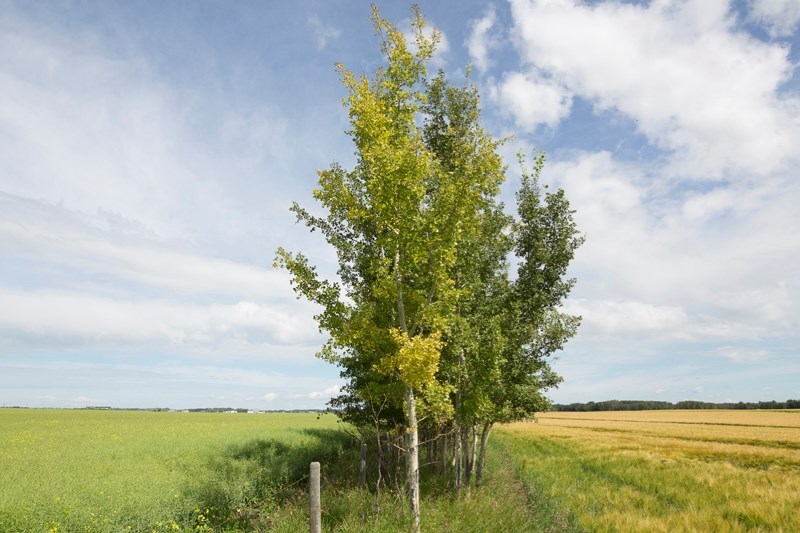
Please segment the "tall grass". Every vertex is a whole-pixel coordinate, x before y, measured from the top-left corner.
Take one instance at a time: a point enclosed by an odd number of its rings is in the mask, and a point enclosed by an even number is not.
[[[800,531],[800,415],[800,411],[775,418],[776,413],[698,412],[688,413],[591,413],[553,413],[541,416],[538,424],[514,424],[498,431],[496,437],[514,458],[521,477],[576,513],[582,526],[592,531]]]
[[[531,493],[516,475],[512,460],[503,447],[490,441],[491,448],[487,457],[486,476],[482,487],[468,490],[459,498],[430,472],[422,472],[422,529],[429,532],[456,533],[513,532],[518,533],[562,532],[571,533],[580,531],[576,518],[543,493]],[[377,500],[374,488],[360,489],[355,487],[357,473],[354,468],[357,459],[354,451],[336,464],[323,466],[322,499],[324,531],[347,533],[385,533],[409,531],[411,522],[407,500],[402,492],[384,490]],[[274,531],[282,533],[302,533],[308,531],[307,518],[307,502],[301,493],[298,498],[279,509],[275,517]]]

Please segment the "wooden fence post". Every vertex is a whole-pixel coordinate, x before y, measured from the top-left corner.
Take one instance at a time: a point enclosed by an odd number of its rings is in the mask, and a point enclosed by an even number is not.
[[[359,472],[359,487],[363,488],[366,483],[366,465],[367,447],[367,443],[362,443],[360,451]]]
[[[321,509],[320,486],[320,462],[312,462],[310,465],[310,484],[309,488],[310,498],[310,517],[309,521],[310,529],[310,533],[321,533]]]

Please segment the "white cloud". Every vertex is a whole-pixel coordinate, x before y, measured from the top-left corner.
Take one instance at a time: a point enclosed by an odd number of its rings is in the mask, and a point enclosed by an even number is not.
[[[586,233],[587,241],[578,251],[571,271],[578,279],[573,303],[575,313],[585,316],[581,335],[612,335],[627,331],[647,336],[680,340],[753,339],[791,335],[798,326],[800,311],[800,279],[791,265],[800,263],[800,223],[795,214],[800,191],[782,181],[765,180],[758,188],[739,184],[707,191],[676,191],[657,186],[663,180],[655,169],[617,161],[608,152],[571,154],[571,159],[551,163],[545,166],[544,178],[565,189],[580,230]]]
[[[310,399],[332,398],[331,397],[340,393],[342,389],[341,385],[337,384],[320,391],[315,391],[308,394],[307,397]]]
[[[3,190],[24,197],[49,199],[70,208],[93,212],[100,207],[139,221],[153,233],[163,237],[171,237],[189,232],[176,220],[170,220],[169,210],[180,211],[177,202],[183,194],[208,186],[188,169],[181,167],[172,155],[176,133],[170,120],[177,106],[166,93],[144,81],[151,76],[140,66],[94,55],[82,45],[74,43],[55,43],[51,35],[38,35],[32,30],[26,33],[3,32],[0,60],[5,66],[0,81],[0,131],[4,136],[0,157],[4,167]]]
[[[146,346],[151,352],[256,355],[291,358],[302,344],[302,357],[310,358],[319,340],[311,304],[295,301],[287,273],[274,271],[269,265],[277,242],[297,241],[288,207],[292,180],[273,183],[271,172],[287,174],[294,151],[285,117],[270,105],[232,100],[216,108],[218,86],[182,87],[156,74],[134,46],[109,51],[92,32],[66,34],[9,11],[0,23],[0,254],[5,275],[0,282],[0,345],[6,354],[38,346],[102,347],[108,354]]]
[[[542,124],[553,128],[564,118],[569,115],[572,103],[572,97],[569,91],[556,81],[542,77],[535,73],[522,73],[514,72],[505,74],[502,80],[491,86],[489,94],[490,98],[505,114],[513,117],[517,126],[527,131],[532,131]]]
[[[565,311],[571,314],[584,316],[581,327],[583,335],[595,335],[601,337],[629,337],[633,335],[651,335],[660,337],[669,336],[675,337],[688,323],[688,318],[684,310],[677,306],[661,306],[632,301],[607,301],[576,299],[571,299],[565,306]]]
[[[489,55],[490,51],[498,45],[498,39],[490,34],[491,31],[496,21],[495,7],[491,4],[481,18],[474,20],[470,23],[471,31],[465,43],[473,65],[481,73],[486,71],[490,63]]]
[[[105,230],[86,225],[86,216],[41,202],[14,197],[0,192],[0,249],[9,257],[20,257],[50,264],[63,271],[77,271],[79,278],[94,277],[112,278],[116,281],[139,283],[145,289],[157,289],[177,292],[186,295],[221,295],[228,298],[256,297],[263,298],[293,299],[288,274],[271,269],[193,253],[160,243],[122,234],[115,228]]]
[[[673,171],[683,175],[718,178],[725,172],[766,175],[787,167],[791,161],[799,159],[796,139],[800,137],[800,105],[796,96],[778,96],[778,89],[794,72],[786,47],[762,43],[736,30],[727,0],[658,1],[643,5],[613,2],[590,4],[569,0],[512,0],[512,6],[518,50],[533,68],[542,70],[575,94],[591,100],[599,109],[614,108],[633,118],[650,142],[673,153]]]
[[[338,39],[341,35],[341,31],[337,28],[322,23],[317,15],[314,15],[308,18],[308,23],[311,27],[315,37],[318,50],[323,50],[327,45],[330,40]]]
[[[278,394],[274,393],[268,393],[263,395],[263,399],[267,401],[273,401],[278,398]]]
[[[777,93],[793,71],[785,48],[760,42],[736,29],[727,1],[652,2],[646,5],[605,2],[588,4],[566,0],[540,1],[515,0],[512,4],[518,50],[536,79],[544,76],[570,93],[590,100],[599,109],[614,108],[633,118],[651,143],[666,149],[669,155],[642,163],[622,162],[609,153],[565,152],[545,167],[545,178],[566,189],[580,229],[588,238],[577,254],[572,271],[579,281],[568,307],[585,316],[579,338],[631,338],[676,342],[712,342],[792,337],[800,314],[800,280],[790,266],[800,263],[800,221],[795,214],[800,192],[789,163],[800,160],[800,110],[796,93]],[[717,179],[713,186],[680,177]],[[515,119],[523,116],[518,105]]]
[[[797,28],[800,23],[800,2],[797,0],[748,0],[748,5],[750,8],[750,17],[757,22],[763,24],[769,31],[772,36],[777,37],[781,37],[790,36]]]
[[[0,289],[0,299],[5,303],[0,310],[0,332],[5,336],[26,344],[101,345],[108,343],[129,343],[135,345],[158,343],[162,345],[221,346],[234,351],[238,345],[248,346],[295,345],[315,346],[321,343],[311,316],[296,308],[282,310],[275,305],[266,306],[249,301],[242,301],[232,304],[216,304],[206,305],[157,300],[119,300],[72,292],[44,290],[30,291]]]
[[[261,209],[270,208],[269,200],[283,200],[275,191],[260,195],[265,185],[265,160],[275,169],[282,172],[294,151],[289,141],[289,124],[280,111],[267,104],[246,104],[215,93],[215,86],[181,88],[165,83],[140,56],[111,54],[90,37],[67,35],[36,26],[12,14],[0,24],[0,163],[0,191],[82,213],[88,223],[118,232],[166,242],[202,243],[204,248],[225,248],[234,236],[255,232],[253,218],[241,208],[261,197]],[[285,209],[280,209],[284,221],[292,220]]]
[[[682,208],[684,217],[690,220],[704,220],[722,214],[731,209],[735,208],[742,199],[737,197],[730,189],[718,188],[712,190],[707,193],[702,193],[687,199]]]

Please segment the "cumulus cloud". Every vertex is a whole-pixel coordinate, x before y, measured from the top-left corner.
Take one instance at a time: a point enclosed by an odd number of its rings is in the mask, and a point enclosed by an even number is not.
[[[734,185],[724,189],[682,193],[652,185],[660,177],[636,164],[618,162],[608,152],[575,154],[569,159],[552,162],[545,167],[545,177],[566,190],[580,230],[586,233],[586,243],[578,250],[572,272],[578,277],[573,312],[584,315],[585,335],[615,335],[632,334],[680,340],[751,339],[789,335],[797,326],[800,313],[800,281],[790,266],[800,261],[800,237],[793,206],[800,200],[798,187],[768,181],[756,188]]]
[[[481,18],[474,20],[470,23],[470,33],[465,42],[472,63],[481,74],[486,71],[490,63],[489,54],[498,44],[498,38],[491,35],[491,31],[496,21],[496,14],[493,4],[489,6]]]
[[[505,75],[502,80],[491,86],[489,94],[490,98],[505,114],[513,117],[517,126],[525,131],[532,131],[542,124],[553,128],[570,113],[572,102],[571,93],[556,81],[542,77],[536,73],[526,73],[512,72]]]
[[[768,175],[798,159],[796,138],[800,138],[799,101],[796,96],[781,96],[777,90],[791,77],[794,69],[786,47],[760,42],[737,30],[727,0],[694,0],[683,2],[651,2],[643,5],[613,2],[587,3],[570,0],[512,0],[512,11],[517,47],[524,60],[535,70],[542,70],[573,93],[589,100],[599,109],[614,108],[631,117],[650,142],[673,153],[673,172],[700,178],[718,178],[726,172]]]
[[[800,23],[800,3],[796,0],[748,0],[748,5],[750,9],[750,17],[757,22],[764,25],[773,37],[783,37],[790,36],[797,28]]]
[[[341,385],[337,384],[320,391],[315,391],[308,394],[307,396],[309,399],[313,399],[330,398],[335,395],[341,393]]]
[[[633,4],[613,2],[587,3],[568,0],[513,0],[512,5],[516,46],[528,69],[505,79],[546,79],[567,94],[589,100],[598,109],[614,109],[632,118],[639,132],[666,154],[645,163],[620,160],[609,152],[563,152],[545,167],[545,177],[565,188],[587,241],[577,254],[573,269],[578,281],[572,308],[585,317],[581,335],[596,337],[669,339],[695,343],[790,337],[800,315],[800,281],[788,266],[800,262],[800,227],[795,213],[800,194],[790,163],[800,161],[800,109],[797,92],[779,90],[793,72],[786,47],[758,41],[738,29],[728,2],[717,0]],[[524,123],[525,107],[506,108],[520,125]]]

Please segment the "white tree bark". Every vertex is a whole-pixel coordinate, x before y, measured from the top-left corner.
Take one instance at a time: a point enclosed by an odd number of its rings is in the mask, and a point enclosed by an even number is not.
[[[408,445],[406,450],[409,497],[413,524],[412,529],[414,533],[420,533],[421,529],[421,518],[419,494],[419,442],[415,398],[413,387],[406,386],[405,391],[405,397],[407,410],[408,424]]]

